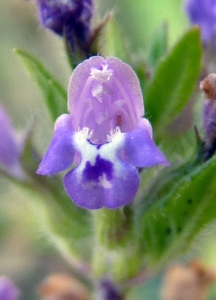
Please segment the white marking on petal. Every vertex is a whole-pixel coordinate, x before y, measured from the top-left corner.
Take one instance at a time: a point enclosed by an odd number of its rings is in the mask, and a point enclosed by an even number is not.
[[[101,114],[100,116],[96,116],[96,120],[97,124],[101,125],[103,123],[107,120],[107,114]]]
[[[68,6],[69,9],[72,10],[70,9],[75,9],[75,5],[72,3],[70,2],[72,1],[65,0],[61,0],[61,1],[60,5],[64,5]],[[58,4],[59,6],[59,3],[55,3],[58,1],[54,0],[50,0],[48,1],[47,2],[48,6],[53,7],[51,6],[56,7],[57,7]]]
[[[103,173],[103,175],[99,177],[99,186],[103,187],[105,189],[110,189],[112,186],[111,182],[107,180],[107,177],[105,173]]]
[[[120,132],[118,129],[112,137],[109,143],[103,145],[99,150],[100,150],[99,153],[102,159],[108,160],[113,163],[114,167],[116,166],[116,163],[118,159],[116,153],[119,148],[122,147],[122,146],[124,142],[124,136],[125,134]]]
[[[88,127],[84,127],[80,130],[78,127],[78,132],[76,133],[79,133],[79,136],[80,134],[82,139],[82,135],[86,140],[91,138],[92,137],[93,131],[91,131]]]
[[[118,160],[119,160],[118,155],[118,151],[122,146],[124,142],[124,138],[125,134],[120,132],[120,128],[116,127],[116,131],[112,133],[112,137],[109,143],[100,146],[92,144],[86,139],[86,134],[87,129],[85,128],[79,131],[74,134],[73,143],[76,149],[81,155],[81,161],[79,165],[79,171],[77,171],[78,180],[81,180],[83,172],[86,166],[86,163],[89,162],[93,166],[95,165],[97,156],[99,156],[103,159],[108,161],[112,163],[114,170],[113,176],[122,177],[126,176],[126,174],[123,174],[121,165]],[[99,178],[99,182],[98,184],[102,187],[109,190],[112,186],[111,182],[107,180],[105,171]],[[86,189],[90,186],[92,187],[97,183],[93,182],[86,182]]]
[[[84,165],[83,167],[85,167],[86,162],[89,161],[93,166],[95,163],[96,157],[98,153],[98,149],[88,141],[89,133],[89,128],[85,127],[80,131],[76,132],[73,139],[73,142],[76,148],[81,155],[82,159],[81,161],[81,165],[85,164]]]
[[[103,89],[103,85],[101,84],[95,87],[93,87],[93,88],[91,92],[92,92],[92,96],[97,98],[100,103],[102,103]]]

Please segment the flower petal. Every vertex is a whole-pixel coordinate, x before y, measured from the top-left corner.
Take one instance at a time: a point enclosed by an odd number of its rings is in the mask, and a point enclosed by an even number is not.
[[[64,114],[57,119],[55,124],[54,135],[50,145],[37,171],[37,174],[46,175],[51,175],[63,171],[71,165],[73,161],[75,152],[74,147],[72,141],[74,140],[72,139],[74,132],[72,126],[72,118],[70,115]]]
[[[0,300],[17,300],[19,298],[20,292],[19,290],[11,280],[5,276],[1,276],[0,279]]]
[[[216,4],[215,0],[186,0],[184,6],[185,6],[185,10],[188,16],[191,23],[191,24],[195,25],[199,25],[201,29],[201,33],[203,44],[205,45],[213,43],[215,41],[216,29]]]
[[[139,81],[135,73],[131,67],[120,60],[112,57],[105,59],[99,56],[94,56],[78,65],[71,76],[68,93],[68,109],[74,118],[74,129],[88,127],[92,131],[91,142],[95,144],[102,144],[107,143],[106,136],[119,125],[122,132],[128,132],[134,129],[137,125],[144,112],[143,99],[140,86]]]
[[[69,172],[64,179],[64,185],[69,195],[77,205],[89,209],[97,209],[104,206],[112,209],[120,207],[130,202],[137,192],[139,185],[139,178],[137,170],[135,167],[121,160],[119,153],[124,143],[124,133],[116,132],[109,143],[102,145],[93,145],[86,137],[86,131],[84,130],[75,134],[73,140],[74,147],[81,157],[81,161],[79,165]]]
[[[87,162],[84,169],[83,169],[81,164],[67,174],[64,179],[64,185],[69,195],[77,205],[87,209],[98,209],[104,207],[111,209],[116,209],[129,203],[136,195],[139,185],[139,177],[136,168],[116,158],[115,164],[102,158],[98,154],[94,166]]]
[[[112,68],[115,72],[115,80],[118,79],[122,84],[127,94],[129,99],[131,99],[130,108],[131,111],[135,111],[137,117],[143,117],[144,113],[144,108],[142,91],[141,90],[139,81],[137,76],[133,69],[127,64],[122,62],[122,61],[114,57],[109,57],[106,61],[106,62],[111,70]]]
[[[152,129],[150,124],[147,119],[143,118],[140,121],[137,127],[132,131],[125,134],[125,141],[122,153],[122,157],[127,161],[133,165],[139,167],[151,167],[158,164],[163,164],[167,166],[169,165],[168,161],[163,154],[155,144],[152,138]]]

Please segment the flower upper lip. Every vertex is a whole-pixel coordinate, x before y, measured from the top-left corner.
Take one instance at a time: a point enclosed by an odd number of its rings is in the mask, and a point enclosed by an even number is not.
[[[116,58],[111,57],[107,59],[97,56],[84,61],[74,71],[70,80],[68,92],[68,110],[74,117],[74,129],[88,127],[93,131],[90,141],[96,144],[102,144],[107,142],[107,137],[111,131],[115,130],[116,126],[120,126],[122,132],[128,132],[132,130],[137,126],[139,119],[144,113],[143,98],[138,79],[131,67]]]

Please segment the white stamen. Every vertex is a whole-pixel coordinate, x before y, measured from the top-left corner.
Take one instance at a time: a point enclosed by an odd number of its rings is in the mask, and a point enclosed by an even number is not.
[[[91,70],[90,75],[95,79],[101,82],[105,82],[109,81],[112,75],[113,75],[113,71],[112,69],[108,69],[108,65],[104,64],[106,65],[102,65],[102,70],[100,70],[96,68],[92,67]]]

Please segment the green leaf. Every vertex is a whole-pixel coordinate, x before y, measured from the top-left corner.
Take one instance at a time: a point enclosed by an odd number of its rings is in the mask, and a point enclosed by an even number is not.
[[[216,191],[215,187],[216,181],[215,173],[216,167],[216,157],[213,157],[211,160],[199,167],[191,174],[183,178],[169,194],[161,200],[151,206],[144,214],[141,221],[143,246],[149,265],[158,268],[169,262],[178,255],[189,249],[196,236],[203,228],[216,219]]]
[[[125,41],[122,33],[119,28],[118,24],[113,16],[111,16],[104,27],[98,41],[99,45],[100,53],[101,51],[102,55],[106,57],[111,56],[117,57],[123,60],[123,61],[127,61],[129,56],[128,53]]]
[[[153,67],[157,64],[158,60],[162,57],[167,53],[168,41],[168,26],[167,22],[163,22],[157,30],[153,36],[150,46],[148,50],[147,59],[148,63]]]
[[[67,112],[67,93],[58,81],[48,72],[40,61],[31,54],[30,54],[24,50],[20,49],[14,49],[15,53],[19,56],[22,61],[32,77],[36,82],[40,89],[43,94],[45,102],[50,112],[53,121],[55,121],[58,116],[66,112]]]
[[[155,138],[160,139],[165,133],[166,135],[165,129],[181,111],[187,103],[197,81],[201,66],[201,48],[200,33],[198,28],[194,27],[187,32],[186,33],[175,46],[169,54],[162,60],[161,60],[156,69],[154,75],[145,92],[145,100],[146,116],[148,117],[154,128]]]

